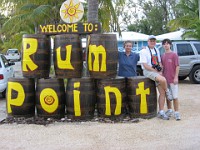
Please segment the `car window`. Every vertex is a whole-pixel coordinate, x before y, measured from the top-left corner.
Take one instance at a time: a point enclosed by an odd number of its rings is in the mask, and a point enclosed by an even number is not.
[[[199,55],[200,53],[200,43],[198,44],[199,43],[195,43],[194,45],[198,53]]]
[[[7,54],[18,54],[18,50],[12,49],[14,50],[8,50]]]
[[[194,55],[194,52],[190,44],[177,44],[177,53],[179,56],[183,56]]]
[[[9,63],[7,59],[2,55],[1,57],[4,65],[6,67],[10,66],[9,65]]]
[[[2,68],[2,65],[0,60],[0,68]],[[1,56],[0,56],[1,57]],[[1,58],[0,58],[1,59]]]
[[[161,44],[158,48],[158,49],[160,52],[161,57],[165,51],[165,50]],[[171,46],[171,50],[173,51],[173,46]]]
[[[160,55],[162,56],[165,51],[165,50],[162,45],[160,48],[159,46]]]

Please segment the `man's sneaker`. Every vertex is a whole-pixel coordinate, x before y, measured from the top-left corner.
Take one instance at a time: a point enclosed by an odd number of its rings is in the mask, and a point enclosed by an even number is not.
[[[159,113],[161,112],[158,112],[157,117],[162,119],[165,120],[169,120],[169,118],[165,113],[161,114]]]
[[[174,114],[176,121],[177,121],[181,120],[180,113],[178,112]]]
[[[166,94],[166,96],[167,100],[172,101],[173,99],[172,95],[169,89],[167,89]]]
[[[165,113],[168,117],[171,117],[173,115],[173,111],[168,109]]]

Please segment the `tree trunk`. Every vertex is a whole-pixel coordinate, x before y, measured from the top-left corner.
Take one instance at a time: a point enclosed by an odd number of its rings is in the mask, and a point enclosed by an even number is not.
[[[87,18],[88,22],[97,23],[98,21],[98,0],[88,0],[88,11]]]

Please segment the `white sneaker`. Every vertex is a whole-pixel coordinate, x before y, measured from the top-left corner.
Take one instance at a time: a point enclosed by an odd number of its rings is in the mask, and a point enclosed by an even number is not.
[[[157,117],[164,120],[169,120],[169,118],[165,113],[161,114],[159,113],[161,112],[158,112]]]
[[[169,117],[171,117],[173,115],[173,111],[169,109],[164,113]]]
[[[181,120],[180,113],[178,112],[177,111],[174,115],[174,116],[176,120],[177,121]]]

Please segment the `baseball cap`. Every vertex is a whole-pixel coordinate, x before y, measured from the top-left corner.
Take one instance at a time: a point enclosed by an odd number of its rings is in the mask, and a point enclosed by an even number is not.
[[[155,40],[156,40],[156,36],[152,35],[151,34],[148,38],[148,40],[154,39]]]

